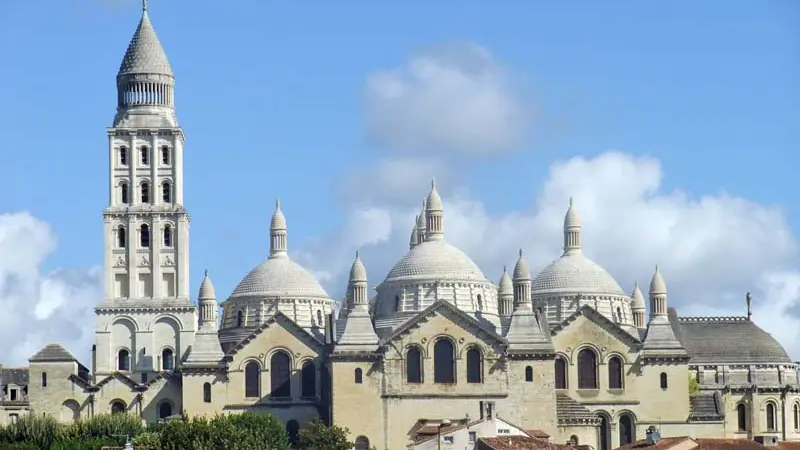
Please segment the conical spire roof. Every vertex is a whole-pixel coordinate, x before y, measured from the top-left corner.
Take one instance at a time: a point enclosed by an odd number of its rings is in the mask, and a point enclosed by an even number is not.
[[[174,76],[165,52],[150,21],[147,11],[147,2],[144,0],[142,17],[136,30],[129,44],[119,70],[118,76],[133,74],[156,74]]]
[[[216,298],[215,289],[211,281],[207,269],[205,275],[200,287],[198,299],[201,300],[215,300]]]
[[[646,309],[645,301],[644,297],[637,281],[634,286],[633,291],[631,297],[633,301],[632,306],[633,309],[642,310]]]
[[[498,295],[513,295],[513,283],[509,275],[505,266],[504,266],[502,275],[500,279],[499,284]]]

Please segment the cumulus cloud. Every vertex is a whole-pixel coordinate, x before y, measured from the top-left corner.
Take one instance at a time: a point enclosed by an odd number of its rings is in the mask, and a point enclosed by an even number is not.
[[[102,275],[99,267],[86,270],[71,269],[50,271],[43,270],[42,264],[56,248],[57,240],[49,225],[26,213],[0,214],[0,308],[4,312],[0,317],[0,342],[5,343],[1,364],[9,365],[23,365],[37,351],[49,343],[59,342],[85,364],[89,363],[90,348],[94,340],[94,329],[86,325],[93,323],[93,308],[102,295],[101,286]]]
[[[457,183],[443,193],[445,208],[444,226],[447,239],[467,252],[483,269],[489,279],[498,280],[504,265],[513,265],[518,248],[526,249],[526,257],[535,273],[560,255],[563,243],[562,225],[569,198],[573,197],[582,222],[584,252],[607,269],[628,292],[635,283],[648,284],[656,263],[660,265],[668,284],[670,305],[677,307],[682,315],[695,315],[700,309],[716,314],[745,315],[745,292],[753,291],[755,315],[760,325],[780,338],[795,355],[800,357],[800,346],[795,344],[800,324],[797,315],[786,314],[798,300],[800,273],[787,269],[797,262],[798,241],[780,207],[760,204],[726,193],[698,196],[679,190],[667,191],[662,190],[663,173],[659,159],[611,151],[592,158],[578,157],[552,164],[546,179],[533,190],[540,194],[535,198],[519,198],[520,210],[490,215],[483,204]],[[375,216],[379,208],[384,211],[376,233],[382,239],[364,239],[369,221],[364,221],[363,227],[350,227],[341,231],[334,248],[305,248],[306,253],[327,256],[317,259],[327,276],[325,282],[331,292],[342,293],[346,283],[346,273],[355,248],[360,247],[373,285],[377,284],[407,249],[409,235],[419,206],[412,200],[404,203],[372,205],[370,211]],[[348,213],[351,221],[358,220],[356,208]]]
[[[395,150],[410,151],[445,151],[470,154],[484,154],[516,148],[525,138],[530,122],[531,111],[519,99],[519,91],[513,76],[495,61],[487,49],[471,44],[434,47],[411,58],[405,66],[372,74],[368,78],[365,90],[368,134],[376,144]]]

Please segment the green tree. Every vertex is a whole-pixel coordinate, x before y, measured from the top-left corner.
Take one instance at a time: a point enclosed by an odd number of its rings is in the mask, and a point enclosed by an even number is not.
[[[303,450],[351,450],[355,444],[348,440],[349,430],[338,426],[333,426],[329,427],[319,420],[315,420],[308,423],[304,428],[299,431],[299,438],[297,448]]]

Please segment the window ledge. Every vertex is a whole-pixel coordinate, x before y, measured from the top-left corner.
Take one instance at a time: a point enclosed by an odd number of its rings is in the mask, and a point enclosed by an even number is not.
[[[624,393],[625,390],[624,387],[622,388],[608,388],[607,391],[609,393],[616,394],[620,394]]]

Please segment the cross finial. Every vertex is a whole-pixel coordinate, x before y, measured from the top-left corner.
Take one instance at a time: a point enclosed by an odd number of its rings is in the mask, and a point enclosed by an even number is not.
[[[147,0],[142,0],[142,8],[143,12],[146,12],[148,8],[147,7]]]
[[[207,278],[208,276],[208,269],[205,269],[205,274],[204,274]],[[145,2],[147,1],[145,0],[144,0]]]

